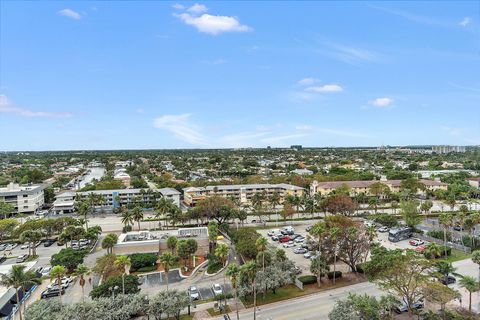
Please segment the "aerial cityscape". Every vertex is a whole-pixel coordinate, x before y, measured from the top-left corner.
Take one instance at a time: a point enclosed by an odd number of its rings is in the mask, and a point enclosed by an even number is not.
[[[0,320],[206,320],[319,320],[461,320],[480,319],[480,1],[204,1],[26,1],[0,0]]]

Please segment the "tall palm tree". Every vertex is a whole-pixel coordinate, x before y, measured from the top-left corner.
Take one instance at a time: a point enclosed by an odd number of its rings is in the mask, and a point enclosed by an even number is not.
[[[334,260],[333,269],[333,284],[335,284],[336,280],[336,267],[337,251],[338,237],[340,232],[340,228],[336,227],[333,227],[329,230],[330,236],[334,244],[334,249],[333,256]]]
[[[225,267],[228,258],[229,248],[227,245],[222,243],[223,244],[219,244],[215,249],[215,256],[217,256],[221,262],[223,267],[224,265]],[[224,285],[224,291],[225,289],[226,282],[225,279],[225,272],[223,277]],[[225,305],[227,304],[226,295],[224,295],[225,301]]]
[[[144,217],[144,215],[142,209],[139,207],[137,206],[132,209],[132,214],[133,220],[137,222],[138,224],[138,229],[140,232],[140,222]]]
[[[182,214],[182,212],[179,207],[173,206],[172,207],[167,215],[173,228],[174,228],[177,222],[179,222]]]
[[[236,316],[237,320],[239,320],[238,302],[237,299],[237,287],[240,270],[240,268],[237,263],[233,263],[228,266],[225,274],[229,277],[234,291],[235,306],[236,312]]]
[[[444,230],[444,239],[445,257],[447,257],[447,245],[446,247],[447,239],[447,229],[451,228],[452,227],[454,222],[453,215],[450,213],[442,213],[439,217],[439,224],[443,226]]]
[[[249,283],[251,283],[253,295],[253,315],[254,315],[253,319],[256,320],[256,280],[257,266],[255,262],[256,261],[250,261],[240,267],[242,273],[244,273]]]
[[[262,253],[262,263],[263,269],[261,270],[265,271],[265,252],[267,248],[268,242],[268,241],[265,237],[261,237],[256,240],[256,247],[258,251]]]
[[[123,269],[122,276],[122,292],[125,296],[125,275],[128,275],[130,270],[131,262],[130,258],[127,256],[117,256],[116,261],[115,259],[114,264],[117,268],[122,269]]]
[[[474,277],[468,276],[462,276],[459,281],[459,283],[460,287],[465,288],[469,293],[469,310],[471,313],[472,301],[472,292],[478,292],[480,289],[480,284]]]
[[[85,282],[85,276],[89,274],[90,273],[90,269],[84,264],[79,264],[75,272],[75,274],[79,276],[80,278],[79,283],[82,289],[82,301],[84,304],[85,300],[85,294],[84,290]]]
[[[479,283],[480,281],[480,250],[476,250],[472,252],[471,258],[472,262],[473,262],[479,266]]]
[[[85,201],[80,201],[76,206],[76,210],[77,214],[83,217],[85,225],[85,229],[88,230],[88,221],[87,217],[89,210],[89,204]]]
[[[169,280],[168,282],[168,273],[171,268],[177,263],[178,259],[178,257],[174,256],[172,253],[168,252],[164,252],[160,257],[160,261],[162,264],[165,272],[165,276],[167,288],[168,291]]]
[[[132,211],[128,210],[125,206],[124,208],[123,206],[121,216],[121,221],[124,225],[125,227],[134,224],[134,219]]]
[[[16,298],[18,305],[19,318],[22,320],[22,316],[21,303],[18,290],[22,289],[25,294],[27,286],[41,283],[41,281],[33,271],[25,271],[26,265],[13,265],[11,271],[7,274],[1,274],[0,283],[2,286],[9,287],[13,287],[16,292]]]
[[[170,199],[163,197],[158,201],[156,208],[156,211],[155,216],[158,218],[166,218],[167,213],[173,208],[173,201]],[[159,226],[161,226],[161,222],[159,220]],[[166,219],[165,219],[165,223],[166,223]]]
[[[61,285],[62,281],[61,280],[66,274],[66,269],[64,266],[58,265],[52,268],[50,272],[50,278],[52,279],[56,279],[58,287],[59,287],[60,291],[60,300],[62,300],[62,289]]]
[[[315,224],[310,231],[310,234],[317,237],[318,243],[318,252],[321,253],[321,249],[323,240],[325,235],[326,230],[326,226],[324,222],[319,222]]]

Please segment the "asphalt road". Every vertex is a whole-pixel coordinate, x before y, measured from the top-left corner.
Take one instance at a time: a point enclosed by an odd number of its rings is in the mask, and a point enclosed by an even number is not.
[[[310,295],[303,297],[261,306],[257,308],[257,320],[264,320],[270,319],[275,320],[309,320],[328,319],[328,313],[332,310],[335,301],[346,297],[349,293],[354,292],[358,294],[366,294],[378,296],[382,294],[380,290],[376,288],[374,284],[367,282]],[[240,312],[240,319],[253,319],[253,307]],[[235,314],[230,314],[231,319],[235,318]],[[223,319],[219,317],[218,320]]]

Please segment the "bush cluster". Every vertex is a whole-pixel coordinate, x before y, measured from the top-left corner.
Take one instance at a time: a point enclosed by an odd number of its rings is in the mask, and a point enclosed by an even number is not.
[[[138,253],[130,255],[131,266],[131,270],[132,272],[137,271],[141,271],[139,270],[145,268],[149,267],[153,267],[154,269],[157,259],[157,255],[153,253]]]

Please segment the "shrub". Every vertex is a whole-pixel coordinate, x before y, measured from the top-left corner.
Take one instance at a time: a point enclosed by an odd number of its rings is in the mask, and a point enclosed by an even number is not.
[[[335,278],[339,278],[342,277],[342,272],[340,271],[334,271],[336,272],[330,271],[332,272],[328,272],[327,277],[328,275],[328,279],[333,279],[334,274],[335,274]]]
[[[94,289],[90,292],[90,296],[94,299],[101,297],[111,297],[113,292],[109,289],[116,286],[119,288],[117,293],[122,293],[122,276],[118,276],[110,279],[104,282],[100,285],[93,288]],[[125,294],[134,294],[140,292],[139,285],[139,278],[134,275],[127,275],[124,277],[125,283]]]
[[[363,264],[360,264],[356,265],[357,274],[358,273],[364,274],[362,273],[364,273]]]
[[[465,246],[470,248],[474,250],[480,247],[480,240],[478,237],[474,237],[468,236],[470,235],[464,235],[462,238],[463,243]],[[473,249],[472,246],[472,239],[473,237],[474,242]]]
[[[131,267],[131,271],[136,271],[142,268],[155,266],[157,259],[157,255],[153,253],[138,253],[130,255]]]
[[[440,230],[431,230],[427,232],[427,235],[437,239],[444,240],[444,231]],[[446,236],[447,241],[451,241],[452,240],[451,233],[452,232],[447,231]]]
[[[243,256],[248,259],[255,259],[258,253],[256,245],[256,241],[261,235],[253,228],[242,228],[237,230],[232,233],[232,239],[235,245],[237,252]]]
[[[213,254],[208,254],[207,256],[208,262],[207,271],[209,274],[213,274],[219,271],[222,267],[223,266],[221,262],[218,258],[218,257]]]
[[[151,272],[156,270],[157,269],[156,266],[148,266],[140,268],[136,271],[139,272]]]
[[[445,254],[445,249],[446,251],[447,256],[449,256],[451,255],[452,248],[447,246],[440,246],[441,257],[442,256]]]
[[[122,228],[122,233],[126,233],[132,231],[132,227],[131,225],[127,225]]]
[[[312,275],[306,275],[298,277],[298,280],[303,283],[303,285],[313,284],[317,282],[317,280],[316,276]]]

